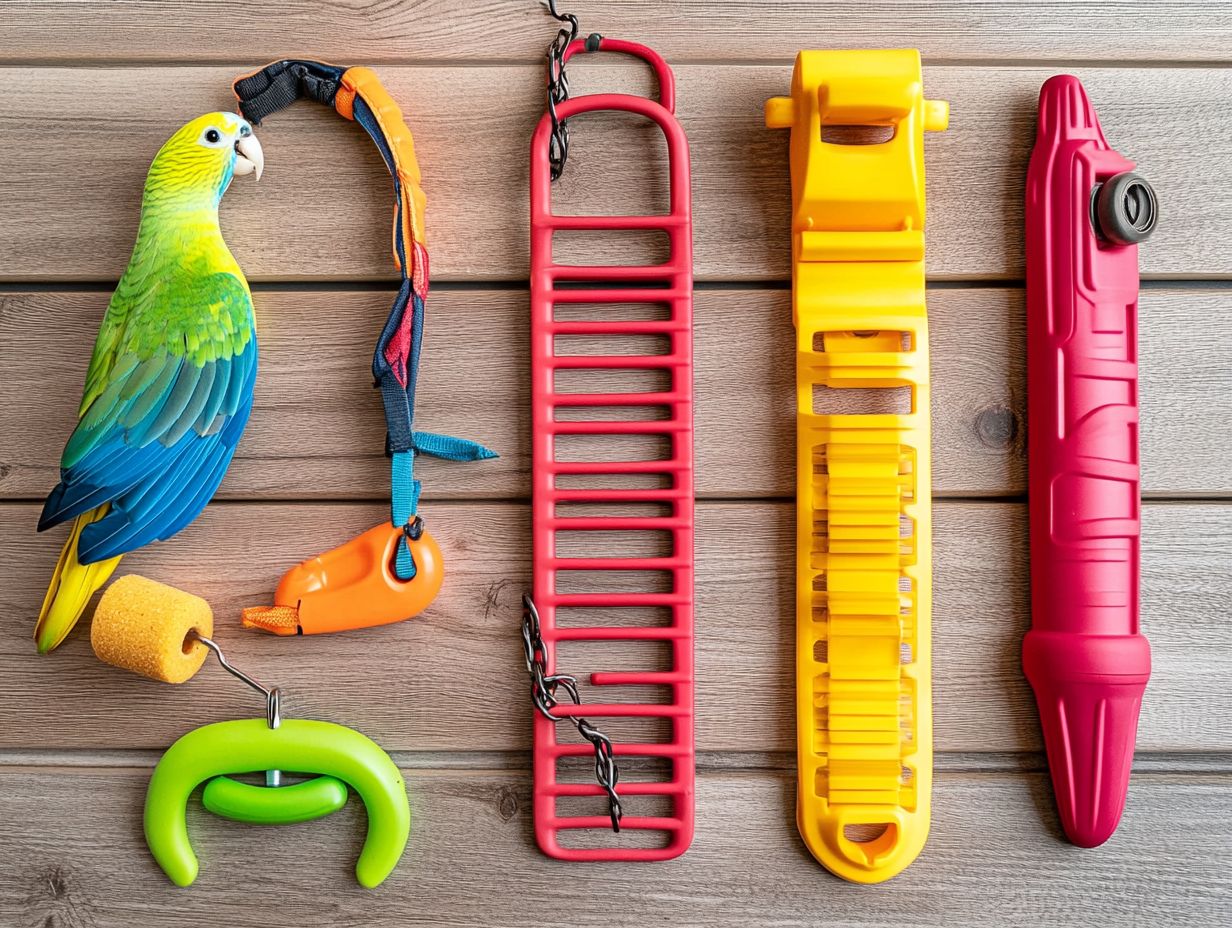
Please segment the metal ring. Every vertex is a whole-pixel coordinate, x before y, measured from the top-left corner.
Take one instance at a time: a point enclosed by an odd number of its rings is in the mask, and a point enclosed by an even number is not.
[[[417,515],[403,525],[402,530],[404,535],[412,540],[419,540],[422,536],[424,529],[423,519]]]

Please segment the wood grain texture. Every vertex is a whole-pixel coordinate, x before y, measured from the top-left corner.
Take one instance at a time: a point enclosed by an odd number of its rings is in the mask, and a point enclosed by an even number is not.
[[[284,0],[0,0],[0,75],[10,88],[0,120],[0,508],[0,925],[4,928],[188,928],[194,926],[605,928],[863,928],[1136,925],[1224,928],[1232,891],[1232,647],[1227,625],[1232,539],[1232,255],[1226,217],[1232,213],[1231,4],[1168,0],[844,1],[597,0],[577,5],[583,29],[648,42],[673,62],[693,163],[696,311],[697,511],[697,841],[684,859],[656,866],[558,864],[536,851],[530,825],[530,703],[519,641],[519,594],[529,587],[526,146],[542,110],[542,51],[556,27],[533,0]],[[174,888],[153,865],[140,831],[144,788],[157,753],[195,724],[260,714],[259,699],[212,663],[178,689],[105,667],[91,654],[85,621],[53,656],[38,658],[29,634],[64,532],[34,533],[37,511],[72,423],[93,335],[135,235],[141,185],[151,156],[175,127],[201,111],[235,108],[228,86],[235,75],[285,53],[375,66],[408,117],[424,172],[434,280],[458,283],[432,294],[417,425],[490,443],[503,458],[472,466],[424,460],[425,517],[445,552],[449,582],[428,614],[403,624],[339,636],[278,639],[239,629],[239,608],[267,602],[282,571],[386,518],[382,419],[368,373],[374,336],[390,304],[389,182],[376,151],[356,127],[305,103],[259,126],[268,168],[260,186],[239,179],[223,203],[224,233],[257,288],[262,370],[252,424],[217,501],[178,538],[128,556],[119,571],[142,573],[208,597],[228,656],[260,680],[285,687],[288,715],[331,719],[368,733],[404,763],[415,821],[409,854],[384,888],[364,892],[352,875],[364,827],[358,802],[322,823],[260,830],[189,812],[203,874],[191,891]],[[932,836],[918,863],[874,891],[832,879],[805,851],[794,828],[793,417],[787,134],[763,128],[764,99],[786,92],[800,47],[920,47],[928,96],[951,101],[951,129],[927,140],[935,490],[934,704],[937,754]],[[1059,830],[1019,645],[1028,625],[1022,221],[1023,182],[1040,83],[1062,69],[1083,78],[1112,145],[1136,160],[1161,194],[1162,226],[1140,256],[1148,287],[1140,305],[1144,515],[1142,623],[1154,651],[1127,811],[1113,840],[1094,852],[1068,847]],[[602,115],[575,120],[570,164],[555,194],[559,212],[646,212],[663,208],[662,145],[644,125]],[[632,699],[632,689],[591,687],[589,672],[656,666],[664,655],[652,644],[562,646],[560,667],[580,672],[584,699]],[[653,90],[640,66],[580,59],[571,69],[574,92]],[[650,260],[647,241],[576,237],[557,242],[563,261]],[[662,539],[619,532],[593,553],[655,552]],[[614,737],[654,739],[654,727],[603,719]],[[574,350],[648,350],[604,341]]]
[[[139,573],[205,596],[216,609],[216,635],[238,667],[286,688],[289,714],[342,721],[364,731],[392,751],[521,750],[529,744],[530,709],[519,643],[519,595],[529,587],[529,513],[526,505],[441,503],[424,509],[428,525],[443,547],[449,580],[431,612],[407,623],[345,635],[279,639],[238,628],[239,608],[266,602],[284,569],[341,542],[384,517],[380,506],[348,504],[224,504],[212,506],[176,540],[127,556],[119,571]],[[85,622],[54,655],[37,659],[29,636],[63,533],[33,534],[36,509],[28,504],[0,505],[0,562],[7,566],[0,602],[0,703],[6,711],[0,747],[153,748],[167,744],[191,723],[254,715],[261,707],[251,693],[211,665],[185,686],[173,689],[103,666],[91,654]],[[707,503],[697,510],[698,743],[706,751],[790,751],[794,744],[793,509],[787,504]],[[1020,645],[1028,624],[1025,509],[1017,504],[945,502],[935,508],[934,699],[938,750],[972,752],[1034,751],[1040,746],[1035,708],[1020,668]],[[1232,549],[1232,508],[1224,504],[1149,504],[1145,507],[1142,617],[1153,648],[1153,677],[1144,699],[1138,750],[1232,752],[1232,639],[1226,633],[1227,551]],[[559,664],[576,672],[654,668],[664,655],[648,643],[562,646]],[[637,541],[626,536],[609,542],[618,550]],[[584,684],[583,697],[595,701],[600,692]]]
[[[295,292],[258,292],[261,367],[254,416],[219,496],[230,499],[379,499],[388,491],[379,400],[368,376],[371,348],[391,297],[385,292]],[[698,292],[695,330],[696,448],[699,494],[714,498],[793,496],[793,336],[787,290]],[[467,465],[422,460],[426,494],[436,498],[529,497],[529,414],[525,293],[512,291],[442,292],[431,299],[417,416],[418,427],[479,439],[500,452],[501,460]],[[1025,415],[1023,291],[1000,289],[945,290],[929,293],[933,398],[934,492],[941,496],[1025,493]],[[1142,295],[1140,344],[1143,406],[1142,451],[1145,491],[1163,497],[1232,495],[1232,457],[1226,453],[1227,432],[1216,424],[1232,420],[1232,290],[1150,289]],[[74,421],[89,347],[108,298],[107,293],[31,292],[0,294],[0,496],[40,500],[57,480],[56,463]],[[626,344],[592,338],[594,344],[567,350],[630,350]]]
[[[725,928],[772,924],[781,928],[1030,925],[1039,928],[1118,924],[1222,928],[1232,887],[1232,819],[1215,811],[1226,807],[1232,776],[1135,775],[1126,814],[1116,835],[1101,849],[1083,852],[1061,841],[1046,776],[942,772],[935,782],[932,834],[918,862],[891,883],[875,889],[841,882],[827,874],[803,849],[794,826],[794,780],[787,771],[703,772],[697,783],[698,827],[693,847],[682,859],[660,865],[614,864],[586,867],[547,860],[535,850],[529,824],[529,771],[406,771],[413,818],[409,849],[389,880],[375,892],[361,889],[352,872],[364,828],[362,811],[354,797],[345,809],[320,822],[267,829],[226,823],[190,804],[189,832],[203,867],[192,889],[177,889],[158,871],[143,842],[140,821],[148,769],[0,769],[0,907],[12,925],[169,928],[212,924],[389,928],[399,925],[553,928],[665,925]]]
[[[8,148],[39,155],[8,160],[0,184],[0,281],[116,279],[132,246],[142,183],[152,155],[176,126],[202,110],[235,107],[228,89],[236,68],[13,68],[4,78],[24,91],[11,97],[0,120]],[[527,276],[527,145],[542,108],[540,68],[531,66],[380,68],[381,75],[409,118],[424,173],[433,271],[438,280],[521,280]],[[223,206],[224,231],[246,273],[254,280],[389,279],[389,184],[375,149],[361,131],[318,106],[303,104],[272,118],[258,131],[266,150],[266,174],[259,185],[236,181]],[[1137,159],[1160,193],[1163,218],[1157,233],[1140,254],[1147,277],[1227,278],[1232,268],[1225,218],[1232,212],[1232,160],[1193,140],[1226,138],[1232,131],[1232,69],[1078,68],[1114,146]],[[925,91],[952,104],[950,129],[928,139],[928,274],[943,279],[1021,279],[1023,180],[1040,85],[1055,67],[926,68]],[[692,147],[696,277],[701,280],[786,280],[789,272],[787,134],[763,127],[763,101],[790,88],[790,66],[697,64],[677,68],[680,115]],[[653,165],[660,142],[622,117],[598,115],[576,121],[570,165],[556,195],[557,208],[602,212],[651,210],[664,198]],[[645,90],[646,76],[632,65],[577,65],[574,91]],[[117,120],[117,102],[140,99]]]
[[[988,58],[1000,60],[1227,61],[1232,28],[1219,3],[1137,1],[1115,3],[1050,0],[917,3],[912,0],[818,3],[807,0],[781,0],[772,4],[748,0],[674,0],[611,0],[560,6],[580,14],[582,30],[649,43],[673,61],[721,58],[727,60],[790,59],[798,48],[844,48],[919,47],[930,61]],[[81,58],[171,62],[248,58],[262,62],[274,54],[311,54],[350,65],[375,60],[527,60],[541,55],[556,26],[537,4],[523,0],[486,0],[464,4],[442,0],[393,3],[284,0],[275,11],[258,0],[231,0],[224,5],[196,0],[145,0],[120,4],[93,0],[5,0],[6,32],[0,39],[0,57],[61,61]]]

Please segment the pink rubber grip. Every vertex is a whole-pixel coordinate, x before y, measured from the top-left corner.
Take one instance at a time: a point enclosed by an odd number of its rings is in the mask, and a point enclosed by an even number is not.
[[[1118,824],[1125,801],[1142,695],[1150,672],[1150,647],[1139,631],[1138,601],[1140,516],[1136,320],[1139,283],[1137,245],[1115,244],[1096,232],[1092,203],[1098,186],[1135,166],[1109,147],[1081,83],[1072,76],[1056,76],[1041,89],[1037,139],[1028,170],[1026,210],[1028,381],[1032,624],[1023,646],[1024,670],[1035,691],[1060,817],[1067,836],[1077,845],[1091,847],[1107,841]]]
[[[636,55],[653,65],[660,85],[660,102],[620,93],[570,98],[556,107],[561,120],[603,110],[620,110],[645,117],[660,126],[668,146],[671,212],[653,216],[562,216],[552,213],[549,150],[550,118],[545,114],[534,133],[531,151],[531,308],[533,597],[539,614],[548,672],[555,673],[560,642],[657,641],[670,645],[670,670],[591,673],[590,685],[651,685],[669,687],[668,703],[561,703],[553,711],[560,716],[581,715],[599,724],[617,717],[665,720],[671,737],[659,743],[629,743],[614,737],[614,753],[621,763],[633,757],[667,759],[672,770],[666,783],[629,775],[617,784],[627,810],[618,835],[612,834],[607,815],[565,815],[557,807],[561,797],[602,796],[598,784],[558,782],[559,759],[591,755],[589,744],[559,742],[558,736],[569,729],[536,713],[534,720],[534,820],[537,843],[548,856],[569,860],[665,860],[681,855],[691,843],[694,823],[694,485],[693,478],[691,197],[688,142],[674,115],[674,78],[661,56],[636,43],[603,39],[598,49]],[[651,266],[575,266],[555,264],[552,253],[554,233],[564,230],[661,230],[669,237],[670,260]],[[668,557],[557,557],[558,531],[668,531],[673,551]],[[664,435],[671,449],[668,460],[621,462],[556,460],[555,440],[557,435]],[[557,371],[661,369],[669,375],[671,388],[660,392],[557,392]],[[665,571],[671,578],[669,593],[558,592],[560,571]],[[666,335],[670,350],[665,355],[558,355],[554,339],[563,336]],[[558,624],[558,609],[645,607],[665,607],[671,623],[658,626]],[[562,516],[558,504],[654,503],[664,505],[667,514],[635,517]],[[641,407],[666,406],[667,417],[650,420],[622,416],[582,422],[568,412],[583,407]],[[665,320],[621,319],[613,303],[666,305]],[[565,847],[560,832],[588,830],[589,843],[605,842],[605,846]],[[657,476],[663,485],[652,488],[612,487],[614,475],[638,475],[636,486]],[[663,831],[661,847],[640,846],[629,830]],[[668,815],[639,814],[638,809],[659,808],[655,797],[667,798]],[[568,321],[556,319],[556,306],[573,303]],[[593,318],[576,318],[582,305],[594,307]],[[585,46],[579,40],[566,49],[566,60]]]

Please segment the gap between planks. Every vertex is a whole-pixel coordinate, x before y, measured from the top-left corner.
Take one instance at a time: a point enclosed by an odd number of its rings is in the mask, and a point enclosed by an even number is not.
[[[105,770],[151,770],[162,755],[161,751],[140,750],[48,749],[0,749],[0,774],[14,768],[49,770],[63,768]],[[523,751],[393,751],[389,754],[399,768],[411,770],[456,770],[477,773],[520,771],[531,773],[530,755]],[[933,771],[972,774],[1039,773],[1048,771],[1045,755],[1040,752],[942,752],[934,753]],[[1232,752],[1143,752],[1134,757],[1133,775],[1232,774]],[[697,773],[787,771],[795,769],[795,754],[787,752],[724,752],[698,751],[697,756]],[[639,766],[635,760],[625,759],[621,769],[634,770]]]
[[[1006,68],[1027,67],[1052,68],[1061,73],[1068,69],[1099,68],[1114,70],[1184,69],[1232,69],[1232,60],[1170,59],[1133,59],[1111,60],[1075,57],[1053,59],[996,57],[946,58],[922,56],[922,66],[933,69],[952,68]],[[255,68],[253,59],[202,58],[194,59],[152,57],[146,58],[120,57],[115,58],[79,57],[61,59],[42,57],[0,56],[0,69],[39,68],[114,70],[139,68],[186,69],[205,67],[228,68],[240,75]],[[526,57],[459,59],[420,57],[413,59],[376,56],[358,56],[348,59],[348,67],[394,67],[405,69],[441,69],[445,68],[490,69],[514,67],[535,63],[535,59]],[[736,68],[792,67],[798,48],[783,56],[748,59],[667,57],[668,64],[674,67],[683,65]],[[589,67],[620,67],[616,61],[594,61]]]
[[[311,293],[362,292],[396,292],[399,278],[391,277],[387,279],[305,280],[262,280],[249,282],[252,293],[307,292]],[[38,292],[112,293],[119,280],[63,281],[48,278],[28,281],[10,280],[0,281],[0,294]],[[446,280],[432,283],[431,288],[434,293],[502,292],[529,293],[529,282],[525,280]],[[1160,276],[1140,279],[1140,290],[1173,289],[1183,291],[1232,290],[1232,279],[1194,277]],[[1025,290],[1025,281],[1021,279],[970,279],[928,280],[925,291]],[[786,291],[792,289],[790,280],[741,281],[729,280],[702,280],[694,282],[693,292]]]

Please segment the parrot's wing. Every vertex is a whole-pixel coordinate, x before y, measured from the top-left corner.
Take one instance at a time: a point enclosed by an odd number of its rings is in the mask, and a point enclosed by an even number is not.
[[[84,531],[78,553],[83,563],[111,557],[173,534],[197,516],[218,487],[250,412],[257,357],[250,295],[244,282],[231,273],[213,273],[202,278],[186,276],[167,281],[138,298],[121,300],[124,280],[107,314],[91,363],[81,417],[61,460],[61,481],[47,499],[39,525],[41,530],[110,502],[111,512]]]

